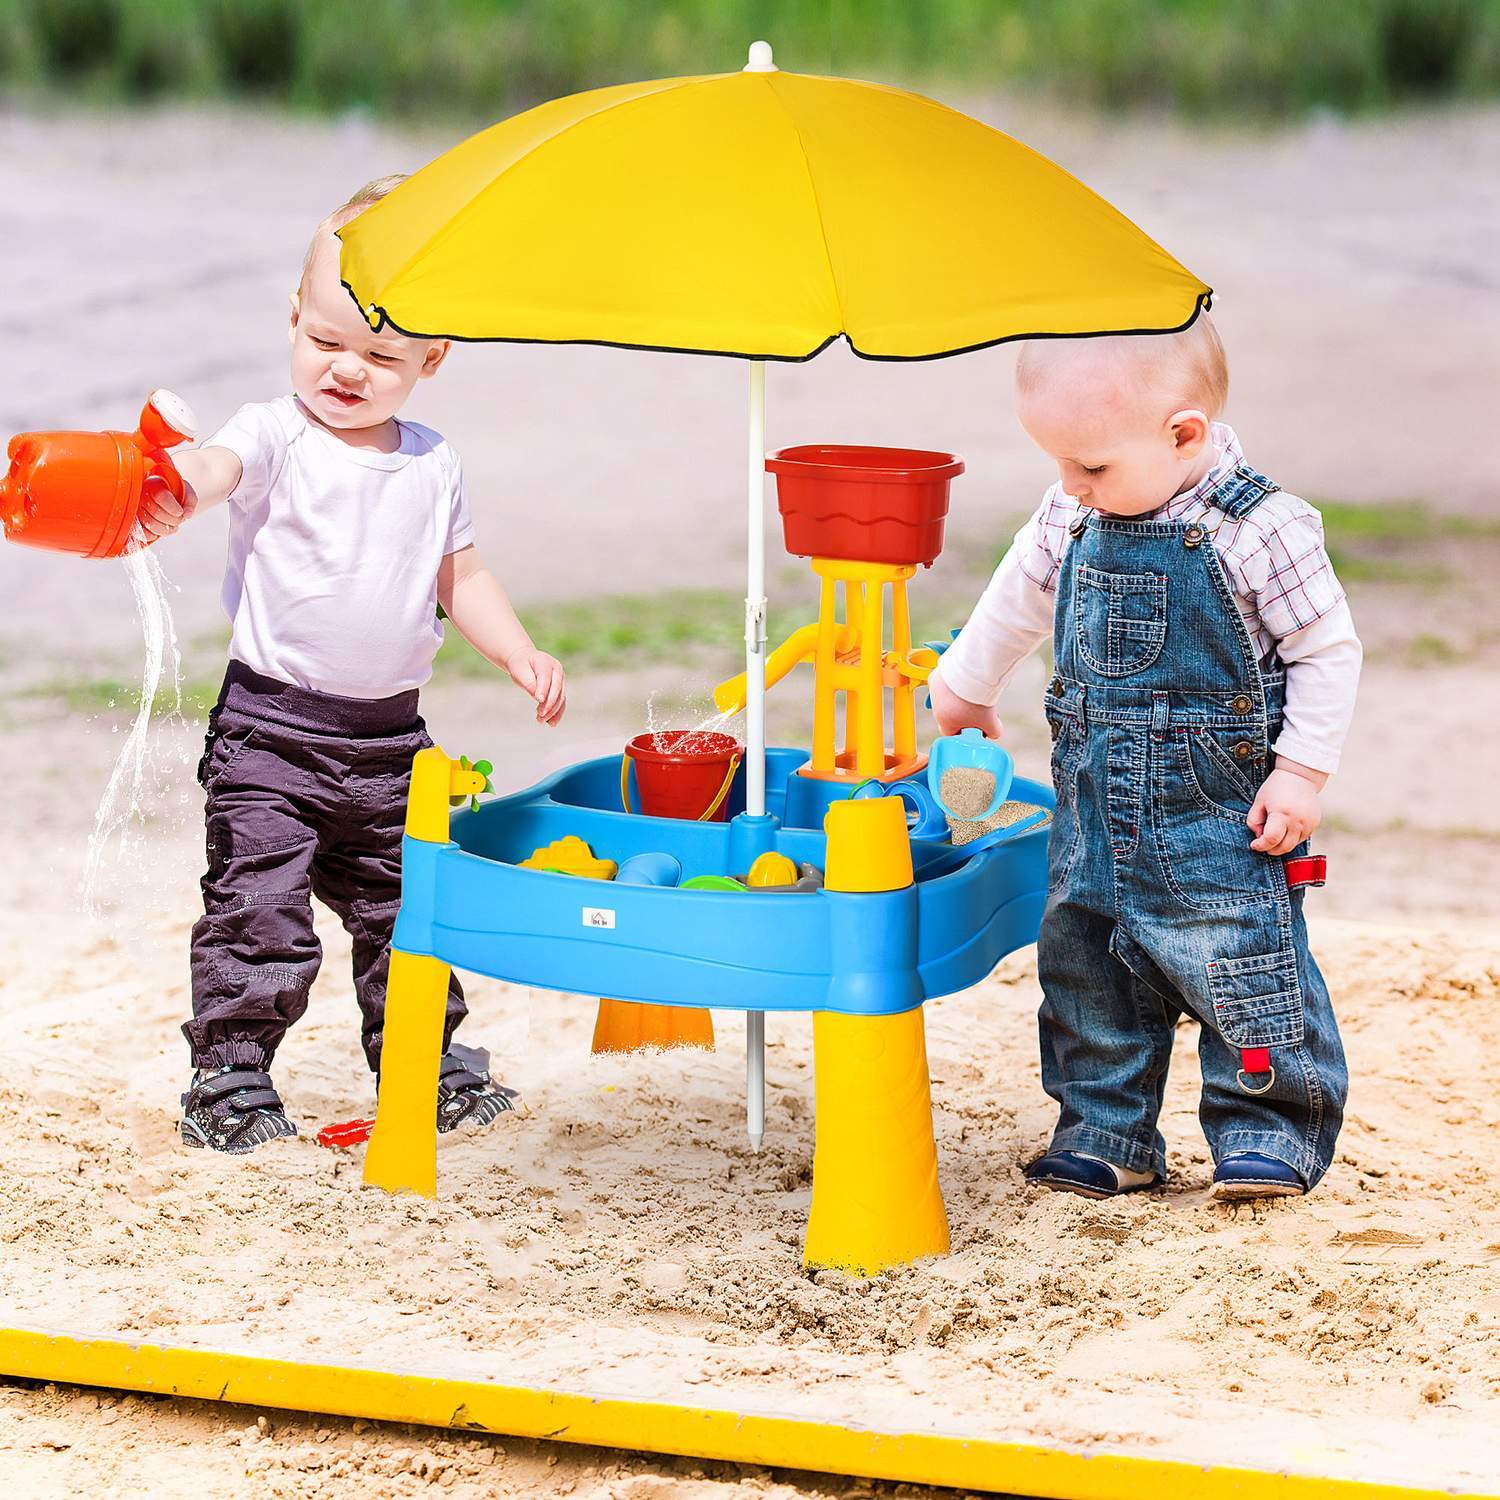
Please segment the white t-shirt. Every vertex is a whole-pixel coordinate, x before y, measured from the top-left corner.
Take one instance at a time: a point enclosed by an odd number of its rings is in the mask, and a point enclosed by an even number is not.
[[[439,434],[420,424],[401,421],[399,451],[387,454],[350,447],[313,420],[293,395],[243,406],[205,445],[228,448],[239,458],[244,472],[230,499],[230,536],[222,602],[232,624],[230,656],[279,681],[342,696],[370,699],[389,696],[425,684],[444,633],[436,615],[438,569],[443,557],[473,542],[474,536],[458,455]]]

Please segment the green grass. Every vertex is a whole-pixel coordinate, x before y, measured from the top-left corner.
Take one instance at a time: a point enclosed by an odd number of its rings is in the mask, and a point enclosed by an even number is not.
[[[650,593],[587,596],[530,605],[521,610],[526,626],[539,647],[557,656],[571,675],[616,672],[680,661],[703,671],[705,690],[740,667],[743,638],[743,599],[737,592],[705,589],[665,589]],[[107,675],[69,675],[60,672],[19,689],[22,698],[54,701],[72,713],[134,715],[138,704],[138,683]],[[217,631],[188,644],[189,665],[183,676],[181,711],[186,718],[204,717],[216,701],[222,677],[223,634]],[[816,615],[816,593],[811,578],[800,570],[782,569],[773,581],[768,634],[772,646]],[[973,602],[972,598],[948,598],[921,591],[920,580],[912,595],[914,639],[947,639],[950,627],[961,624]],[[437,681],[492,677],[496,670],[449,624],[433,667]],[[175,707],[175,693],[163,688],[153,701],[152,716],[164,716]]]
[[[1329,556],[1342,583],[1391,583],[1417,588],[1436,589],[1451,581],[1453,571],[1439,563],[1412,561],[1401,557],[1370,555],[1329,547]]]
[[[628,79],[737,69],[754,37],[772,39],[781,65],[793,69],[989,87],[1018,85],[1110,107],[1167,107],[1197,116],[1277,116],[1315,109],[1368,110],[1414,100],[1493,96],[1500,87],[1500,0],[368,0],[355,7],[324,0],[0,0],[0,85],[49,88],[94,100],[235,97],[322,111],[360,107],[398,115],[494,118],[544,98]]]
[[[1320,826],[1323,832],[1385,840],[1396,839],[1416,839],[1433,841],[1500,844],[1500,833],[1486,829],[1467,826],[1424,826],[1399,817],[1380,823],[1365,823],[1346,815],[1334,813],[1324,818]]]
[[[1500,539],[1500,521],[1438,511],[1420,500],[1376,505],[1322,500],[1315,502],[1322,515],[1329,554],[1343,582],[1385,582],[1420,587],[1437,587],[1452,578],[1452,569],[1436,555],[1444,542],[1460,541],[1478,543]]]
[[[1449,665],[1472,658],[1473,653],[1465,651],[1447,639],[1429,632],[1420,632],[1407,642],[1404,656],[1405,664],[1414,667],[1439,666]]]
[[[139,704],[139,685],[110,677],[54,676],[29,685],[19,690],[22,697],[57,701],[71,713],[99,714],[113,712],[125,717],[134,716]],[[217,699],[222,672],[210,677],[185,675],[182,682],[180,710],[185,719],[204,718]],[[151,710],[153,718],[166,716],[179,706],[177,694],[169,688],[160,688],[154,697]]]
[[[539,648],[556,656],[569,672],[608,671],[671,660],[715,650],[723,654],[743,638],[743,603],[730,591],[679,589],[646,594],[599,595],[532,605],[522,611],[526,627]],[[484,676],[496,670],[449,625],[435,664],[435,673],[447,676]]]
[[[1378,504],[1363,504],[1326,500],[1314,501],[1322,516],[1326,534],[1330,542],[1346,543],[1367,541],[1408,543],[1440,538],[1491,539],[1500,538],[1500,520],[1438,511],[1425,502],[1416,500]]]
[[[672,661],[684,661],[715,670],[733,670],[743,643],[743,601],[741,595],[725,590],[667,589],[653,593],[602,595],[530,605],[520,613],[538,647],[556,656],[570,674],[617,671]],[[768,636],[772,647],[800,625],[815,620],[817,601],[811,578],[798,574],[778,580],[769,615]],[[974,600],[924,596],[919,585],[911,591],[914,639],[947,639],[950,628],[962,624]],[[435,675],[446,678],[483,677],[496,670],[449,625],[434,665]]]
[[[743,637],[743,601],[737,591],[705,589],[664,589],[653,592],[587,596],[526,606],[522,617],[538,646],[558,657],[570,674],[607,673],[680,661],[704,670],[706,688],[717,673],[737,670]],[[1385,582],[1427,587],[1443,583],[1450,572],[1431,552],[1441,541],[1500,541],[1500,521],[1442,513],[1419,501],[1377,505],[1319,500],[1330,552],[1344,582]],[[70,712],[134,714],[138,686],[113,677],[57,675],[22,689],[24,697],[59,700]],[[911,588],[914,641],[943,640],[968,617],[978,591],[937,592],[919,575]],[[782,567],[774,577],[768,633],[771,647],[817,614],[813,578],[799,567]],[[218,696],[225,635],[216,630],[188,644],[188,657],[214,661],[210,672],[187,671],[183,680],[182,711],[188,717],[205,715]],[[486,678],[496,671],[450,626],[433,668],[437,679]],[[1464,658],[1452,644],[1430,633],[1413,637],[1406,652],[1413,665],[1439,665]],[[156,716],[171,711],[174,695],[162,690],[152,707]]]

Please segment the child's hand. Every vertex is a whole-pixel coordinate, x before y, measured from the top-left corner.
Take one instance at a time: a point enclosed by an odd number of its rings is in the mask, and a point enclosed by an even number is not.
[[[521,653],[507,664],[507,668],[513,680],[534,699],[537,705],[537,722],[553,725],[561,721],[566,705],[566,683],[564,670],[559,662],[547,653],[533,649]]]
[[[191,486],[184,485],[184,496],[181,503],[174,497],[163,480],[153,476],[145,481],[137,519],[143,530],[154,539],[160,539],[174,533],[193,514],[196,507],[196,498]]]
[[[1249,828],[1256,835],[1251,844],[1251,849],[1270,855],[1282,855],[1294,849],[1315,831],[1321,820],[1319,793],[1327,774],[1280,759],[1259,789],[1246,821]]]
[[[989,738],[999,739],[1003,731],[1002,723],[993,706],[976,704],[962,698],[946,687],[940,676],[935,675],[928,680],[931,709],[941,734],[954,735],[964,728],[977,727]]]

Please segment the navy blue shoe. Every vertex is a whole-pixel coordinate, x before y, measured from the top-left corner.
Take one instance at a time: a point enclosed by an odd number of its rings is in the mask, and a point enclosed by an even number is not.
[[[1210,1192],[1215,1201],[1232,1202],[1304,1195],[1307,1189],[1299,1174],[1289,1165],[1279,1160],[1257,1153],[1246,1152],[1225,1157],[1216,1167]]]
[[[1104,1199],[1159,1186],[1160,1179],[1154,1173],[1135,1181],[1141,1175],[1117,1167],[1106,1161],[1076,1152],[1064,1150],[1047,1153],[1024,1167],[1024,1175],[1029,1183],[1094,1199]]]

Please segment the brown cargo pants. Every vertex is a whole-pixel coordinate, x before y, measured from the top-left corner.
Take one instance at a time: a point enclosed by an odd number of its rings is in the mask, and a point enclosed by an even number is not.
[[[310,908],[313,894],[337,914],[352,937],[354,990],[362,1018],[362,1042],[372,1071],[379,1065],[391,933],[400,902],[401,841],[412,756],[431,742],[419,713],[416,690],[379,700],[345,698],[284,684],[231,659],[209,726],[198,775],[206,793],[207,869],[201,883],[205,912],[191,930],[192,1018],[183,1026],[195,1067],[242,1066],[266,1070],[287,1029],[304,1013],[322,955]],[[467,1011],[457,979],[450,977],[444,1047]]]

